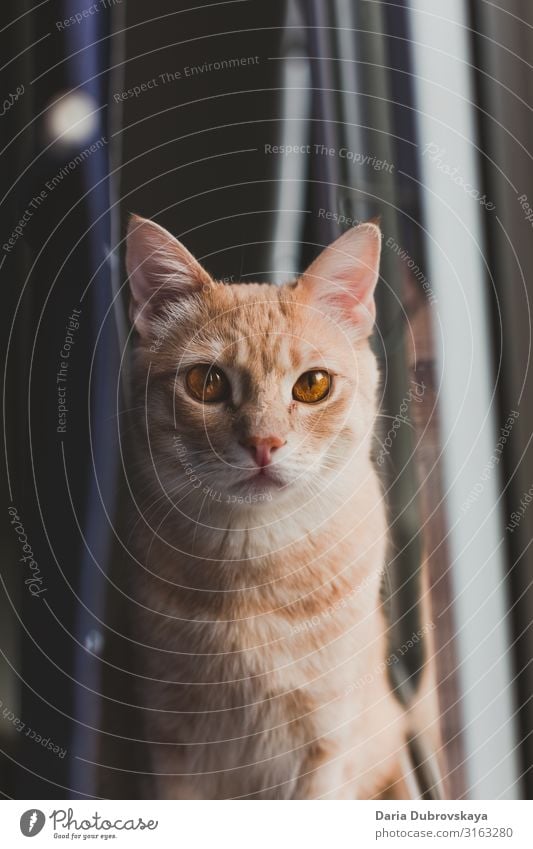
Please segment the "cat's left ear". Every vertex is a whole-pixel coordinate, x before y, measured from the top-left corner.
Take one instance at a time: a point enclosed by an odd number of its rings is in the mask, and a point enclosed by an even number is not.
[[[140,335],[145,334],[152,323],[161,313],[167,303],[187,296],[199,290],[206,285],[212,285],[213,281],[207,272],[185,247],[163,227],[147,219],[132,215],[129,223],[126,242],[126,267],[129,279],[131,292],[130,317]]]
[[[375,309],[374,292],[379,276],[379,267],[381,248],[381,231],[377,221],[370,221],[359,225],[347,231],[321,253],[306,270],[298,282],[298,287],[305,291],[309,300],[322,309],[330,308],[354,325],[363,338],[371,333],[375,318]]]

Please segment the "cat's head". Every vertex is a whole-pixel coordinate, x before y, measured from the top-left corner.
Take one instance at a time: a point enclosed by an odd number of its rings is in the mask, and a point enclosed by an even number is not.
[[[134,379],[137,404],[145,422],[153,474],[157,475],[164,489],[183,504],[190,498],[207,499],[218,505],[258,504],[297,496],[305,500],[346,478],[354,486],[354,469],[366,469],[376,410],[377,366],[368,342],[375,316],[374,289],[378,278],[381,236],[377,223],[365,223],[347,232],[325,249],[297,281],[281,286],[270,284],[223,283],[214,281],[179,241],[153,222],[134,216],[129,225],[126,260],[131,289],[131,316],[137,336]]]

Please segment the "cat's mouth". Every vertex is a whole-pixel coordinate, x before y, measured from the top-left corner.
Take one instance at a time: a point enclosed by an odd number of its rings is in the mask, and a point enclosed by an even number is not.
[[[255,469],[248,479],[248,482],[254,487],[265,487],[269,486],[274,487],[283,487],[286,483],[275,468],[271,466],[265,466]]]

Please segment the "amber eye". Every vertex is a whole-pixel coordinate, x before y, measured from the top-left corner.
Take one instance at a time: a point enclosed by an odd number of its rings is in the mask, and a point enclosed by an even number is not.
[[[328,373],[320,370],[311,370],[302,374],[293,386],[293,398],[299,402],[308,403],[315,403],[322,400],[329,394],[331,386],[331,378]]]
[[[199,364],[191,368],[186,375],[186,385],[188,390],[192,397],[199,401],[206,403],[215,402],[220,402],[230,397],[230,384],[226,376],[222,370],[208,364]]]

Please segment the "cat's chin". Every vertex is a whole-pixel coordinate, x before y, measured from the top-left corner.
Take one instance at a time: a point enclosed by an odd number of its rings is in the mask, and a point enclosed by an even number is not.
[[[283,477],[276,471],[268,469],[262,469],[256,471],[237,483],[232,488],[233,494],[249,503],[271,502],[275,496],[290,487],[290,482]]]
[[[277,489],[288,487],[289,481],[279,473],[275,468],[265,467],[258,470],[251,474],[247,482],[250,486],[258,488]]]

